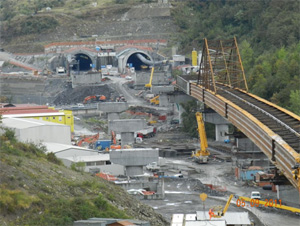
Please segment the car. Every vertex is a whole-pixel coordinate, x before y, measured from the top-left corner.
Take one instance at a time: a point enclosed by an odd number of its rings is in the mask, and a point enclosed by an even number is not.
[[[260,200],[261,198],[260,192],[256,191],[252,191],[251,194],[251,199],[256,199]]]
[[[125,79],[128,80],[132,80],[132,77],[130,76],[126,76]]]

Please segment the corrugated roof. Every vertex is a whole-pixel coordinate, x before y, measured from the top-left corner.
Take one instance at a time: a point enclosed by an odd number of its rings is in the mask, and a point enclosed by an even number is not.
[[[76,156],[76,157],[74,160],[74,156],[66,157],[60,157],[63,159],[69,160],[73,162],[87,162],[104,161],[109,161],[110,159],[110,158],[109,154],[99,154],[97,155],[80,156]]]
[[[51,117],[58,116],[62,116],[65,114],[62,112],[49,112],[45,113],[33,113],[17,114],[2,114],[3,118],[15,118],[32,117],[42,117],[46,116]]]
[[[88,153],[97,153],[98,155],[98,151],[77,146],[70,145],[57,143],[47,142],[42,143],[45,145],[47,149],[47,153],[53,152],[51,153],[56,153],[72,149],[72,150],[76,151],[77,150],[86,151],[88,155]]]
[[[56,126],[65,127],[69,127],[69,126],[61,124],[51,122],[40,120],[33,119],[29,118],[3,118],[2,121],[3,126],[5,127],[18,129],[22,129],[36,127],[48,125],[46,126]]]

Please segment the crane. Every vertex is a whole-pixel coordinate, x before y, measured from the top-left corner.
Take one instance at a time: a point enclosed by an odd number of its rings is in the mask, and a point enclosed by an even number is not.
[[[200,140],[200,150],[194,151],[192,154],[192,158],[193,158],[199,163],[207,163],[210,153],[208,150],[207,138],[206,136],[205,127],[203,119],[202,113],[198,112],[195,113],[198,127],[198,132]]]
[[[151,70],[151,72],[150,79],[148,84],[145,84],[145,88],[151,88],[152,87],[152,83],[154,70],[154,65]]]
[[[214,218],[220,218],[224,216],[227,211],[231,201],[234,196],[237,200],[237,203],[236,201],[237,206],[246,207],[244,206],[249,207],[249,206],[253,207],[257,207],[261,206],[266,207],[273,207],[275,208],[287,210],[296,213],[300,213],[300,209],[298,208],[288,206],[284,205],[281,205],[281,201],[280,199],[277,204],[277,201],[278,200],[266,199],[264,200],[266,201],[262,201],[258,199],[253,199],[248,197],[240,196],[235,195],[231,194],[228,199],[226,204],[223,209],[222,206],[217,206],[210,209],[209,210],[209,215],[211,220],[212,216]],[[250,205],[246,205],[245,202],[250,202]]]

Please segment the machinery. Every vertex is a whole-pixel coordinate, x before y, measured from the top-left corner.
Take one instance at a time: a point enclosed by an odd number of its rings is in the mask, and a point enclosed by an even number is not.
[[[145,129],[137,131],[135,135],[137,137],[143,138],[147,138],[154,137],[157,131],[156,127],[150,127],[152,126],[148,127]]]
[[[116,136],[115,132],[113,131],[111,131],[111,137],[112,139],[111,140],[113,144],[113,145],[110,146],[110,149],[121,149],[121,145],[117,145]]]
[[[151,89],[152,85],[153,75],[154,71],[154,67],[152,67],[150,78],[149,83],[147,84],[145,84],[145,88],[147,88]]]
[[[150,99],[150,103],[155,105],[159,105],[159,95],[155,96],[154,98]]]
[[[103,95],[96,95],[92,96],[89,96],[85,97],[84,102],[83,100],[83,104],[85,104],[89,102],[96,102],[100,101],[102,102],[106,101],[106,97]]]
[[[95,134],[97,135],[93,135],[91,136],[85,137],[78,142],[77,144],[78,146],[82,146],[84,143],[88,143],[89,144],[89,148],[92,148],[93,149],[94,144],[99,138],[99,133]]]
[[[212,216],[214,218],[219,218],[223,216],[224,216],[227,211],[231,201],[234,196],[237,200],[237,203],[236,201],[237,206],[246,207],[244,206],[249,207],[249,206],[254,207],[269,207],[287,210],[296,213],[300,213],[300,209],[298,208],[288,206],[284,205],[281,204],[281,200],[265,199],[265,201],[262,201],[258,199],[240,196],[238,196],[231,194],[228,199],[226,204],[223,209],[222,206],[217,206],[210,209],[209,210],[209,215],[211,220]],[[251,204],[246,206],[245,201],[250,203]]]
[[[219,218],[223,216],[224,216],[227,211],[231,201],[234,195],[232,194],[231,194],[228,199],[226,204],[223,209],[222,206],[217,206],[210,209],[209,208],[209,212],[210,220],[213,216],[215,218]],[[217,211],[217,213],[216,214],[213,212]]]
[[[200,150],[194,151],[192,154],[192,158],[195,159],[196,162],[201,163],[206,163],[208,162],[208,158],[210,154],[210,153],[208,150],[207,138],[206,136],[205,127],[202,115],[202,113],[198,112],[197,111],[196,116],[198,126],[198,130],[200,141]]]

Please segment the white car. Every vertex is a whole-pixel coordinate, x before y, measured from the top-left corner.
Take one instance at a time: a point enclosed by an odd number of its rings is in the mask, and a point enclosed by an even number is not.
[[[252,191],[254,192],[251,192],[251,199],[256,199],[260,200],[261,198],[260,192],[256,191]]]
[[[128,80],[132,80],[132,77],[130,76],[126,76],[125,79]]]

